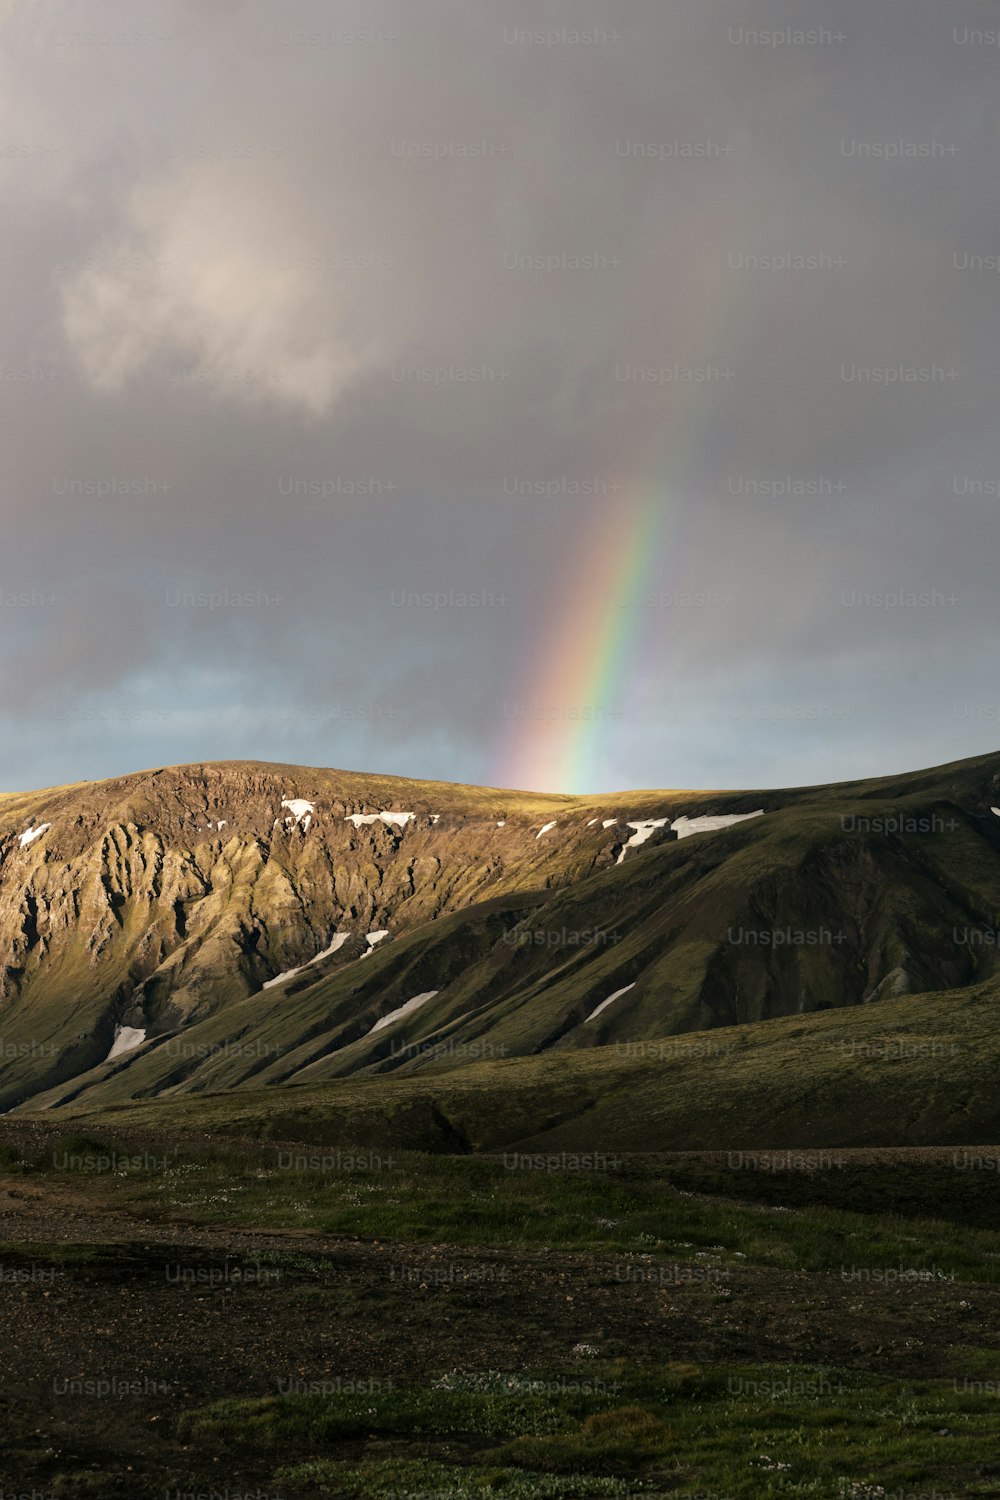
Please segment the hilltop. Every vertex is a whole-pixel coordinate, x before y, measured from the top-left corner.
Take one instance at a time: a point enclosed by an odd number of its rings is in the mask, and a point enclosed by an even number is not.
[[[323,1086],[350,1076],[431,1074],[523,1058],[598,1056],[693,1033],[713,1037],[732,1029],[988,985],[994,973],[1000,872],[1000,755],[906,775],[825,787],[735,792],[650,791],[584,798],[401,780],[319,768],[233,762],[177,767],[6,798],[0,805],[0,1104],[5,1108],[101,1109],[143,1099]]]

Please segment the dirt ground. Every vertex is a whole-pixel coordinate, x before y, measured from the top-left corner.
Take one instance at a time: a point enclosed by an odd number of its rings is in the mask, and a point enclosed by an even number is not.
[[[0,1465],[6,1490],[134,1496],[211,1486],[236,1491],[270,1485],[276,1466],[293,1458],[203,1443],[187,1448],[172,1435],[172,1419],[181,1411],[224,1396],[276,1394],[290,1382],[426,1378],[453,1368],[566,1371],[580,1343],[594,1346],[602,1358],[635,1362],[787,1360],[906,1376],[945,1374],[948,1350],[958,1342],[1000,1348],[1000,1287],[943,1281],[869,1286],[833,1275],[737,1266],[714,1284],[685,1277],[666,1285],[623,1279],[623,1261],[612,1256],[532,1250],[476,1250],[337,1240],[305,1232],[233,1230],[137,1218],[101,1205],[75,1184],[0,1178],[0,1305],[5,1333],[0,1373],[0,1420],[15,1449]],[[116,1454],[119,1478],[91,1490],[56,1478],[89,1470],[104,1477]],[[34,1246],[74,1246],[66,1258]],[[691,1275],[704,1275],[704,1262],[690,1262]]]

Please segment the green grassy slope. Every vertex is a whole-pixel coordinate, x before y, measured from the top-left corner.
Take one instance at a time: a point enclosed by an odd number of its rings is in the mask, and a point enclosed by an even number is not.
[[[417,1078],[483,1061],[505,1076],[517,1057],[552,1059],[541,1094],[565,1077],[571,1100],[591,1076],[583,1059],[594,1051],[597,1094],[604,1100],[615,1075],[614,1049],[691,1034],[735,1037],[746,1024],[786,1017],[817,1028],[832,1011],[857,1011],[907,997],[942,1013],[967,986],[986,996],[995,967],[1000,875],[1000,755],[908,775],[830,787],[732,794],[635,793],[615,799],[545,798],[289,767],[211,766],[152,773],[91,789],[79,818],[126,829],[125,839],[104,838],[104,872],[75,896],[81,920],[36,937],[31,986],[14,970],[1,1011],[0,1107],[96,1109],[159,1096],[185,1099],[231,1089],[305,1090],[346,1077],[371,1078],[376,1098],[386,1073]],[[136,990],[135,952],[163,942],[157,903],[177,829],[215,814],[223,803],[240,827],[190,858],[202,888],[181,922],[179,945]],[[617,863],[629,817],[752,811],[763,804],[766,814],[728,828],[671,841],[662,832]],[[282,926],[300,923],[308,891],[308,935],[295,938],[299,963],[342,924],[356,935],[338,954],[264,991],[259,952],[288,953]],[[281,789],[295,786],[317,798],[314,829],[252,833]],[[422,821],[406,831],[351,829],[343,810],[413,804]],[[104,1063],[116,1024],[130,1024],[141,999],[147,1043]],[[35,794],[20,812],[33,819],[81,807]],[[533,1138],[559,1122],[540,1102],[521,1134]],[[61,849],[51,847],[34,869],[38,882],[57,878]],[[383,918],[391,937],[364,958],[364,930]],[[374,1032],[375,1023],[428,992],[420,1007]],[[91,898],[100,906],[99,944],[84,919]],[[529,1069],[515,1073],[522,1100],[536,1100]],[[8,841],[4,853],[13,892],[20,877]],[[198,967],[187,957],[198,930]],[[629,988],[592,1020],[596,1006]],[[540,819],[557,825],[539,838]]]
[[[182,1121],[186,1128],[334,1145],[477,1151],[596,1152],[701,1149],[756,1150],[902,1144],[979,1145],[1000,1139],[998,986],[993,982],[959,991],[885,1001],[877,1005],[580,1051],[487,1061],[438,1073],[352,1077],[326,1083],[232,1090],[118,1104],[100,1104],[84,1095],[58,1112],[60,1117],[161,1129]]]
[[[161,1093],[184,1094],[247,1086],[303,1084],[356,1074],[415,1073],[486,1059],[586,1050],[787,1016],[802,1016],[981,983],[995,972],[995,914],[1000,908],[1000,821],[990,810],[997,760],[992,758],[886,785],[815,789],[745,824],[629,851],[625,861],[579,874],[582,845],[603,830],[569,825],[545,870],[547,889],[508,891],[402,932],[359,961],[347,947],[329,964],[303,970],[281,985],[213,1007],[204,1020],[162,1029],[142,1048],[41,1090],[32,1107],[83,1101],[112,1104]],[[375,1022],[433,990],[418,1009],[373,1033]],[[591,1021],[595,1008],[626,985],[629,989]]]

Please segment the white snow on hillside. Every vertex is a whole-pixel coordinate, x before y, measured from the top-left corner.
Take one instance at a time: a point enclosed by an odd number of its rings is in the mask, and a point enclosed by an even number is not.
[[[416,814],[412,812],[383,812],[371,814],[352,814],[346,816],[345,821],[351,821],[355,827],[372,824],[376,821],[380,821],[387,825],[405,826],[407,822],[415,818]],[[432,820],[437,822],[437,816]]]
[[[42,823],[37,828],[29,826],[28,830],[21,834],[19,838],[20,847],[23,848],[27,847],[50,828],[52,824],[46,823]]]
[[[367,958],[374,949],[376,945],[386,938],[389,934],[388,929],[383,930],[377,930],[366,934],[367,941],[369,945],[365,952],[361,954],[361,959]]]
[[[297,823],[302,827],[304,831],[308,831],[315,808],[313,803],[304,799],[284,799],[281,804],[282,808],[288,808],[289,811],[284,820],[286,824]]]
[[[629,849],[640,846],[648,840],[656,828],[669,827],[681,838],[705,832],[718,830],[748,819],[763,816],[763,809],[747,814],[707,815],[690,818],[685,814],[671,820],[666,817],[655,819],[625,819],[627,827],[635,830],[621,850],[616,863],[620,865]],[[605,827],[611,826],[606,822]]]
[[[760,809],[748,814],[708,815],[688,819],[685,814],[673,820],[672,827],[680,838],[707,831],[713,831],[730,826],[736,823],[763,815],[764,810]]]
[[[556,819],[545,824],[536,835],[536,840],[556,826]]]
[[[616,991],[599,1004],[586,1018],[587,1023],[593,1021],[607,1006],[630,990],[635,987],[635,981]]]
[[[659,819],[635,821],[628,821],[627,826],[635,830],[621,850],[616,863],[621,865],[628,849],[639,846],[648,840],[655,829],[663,827],[669,823],[667,816]]]
[[[615,825],[618,821],[617,817],[609,819],[603,820],[602,824],[603,830]]]
[[[143,1043],[146,1038],[146,1030],[124,1026],[118,1026],[115,1031],[113,1043],[105,1061],[109,1061],[125,1052],[133,1049]]]
[[[297,966],[287,971],[284,971],[262,985],[262,991],[276,986],[293,977],[300,972],[302,966]]]
[[[301,972],[306,968],[335,953],[347,940],[351,933],[347,932],[338,932],[334,936],[329,946],[318,953],[304,965],[298,966],[282,973],[263,984],[262,989],[266,990],[277,985]]]
[[[422,993],[414,997],[376,1022],[367,1035],[375,1033],[416,1010],[420,1006],[440,992],[436,990]]]
[[[314,956],[310,963],[314,964],[327,957],[337,952],[350,936],[349,932],[338,932],[334,936],[329,946]]]

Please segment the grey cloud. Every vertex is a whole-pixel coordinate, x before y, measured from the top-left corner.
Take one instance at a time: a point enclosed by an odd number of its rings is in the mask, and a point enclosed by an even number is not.
[[[503,702],[540,690],[554,620],[591,587],[598,614],[616,590],[616,527],[644,512],[663,517],[642,587],[715,591],[729,601],[705,609],[640,609],[612,692],[622,714],[591,732],[591,775],[630,785],[787,782],[889,769],[986,749],[992,720],[955,713],[953,701],[988,705],[1000,460],[995,437],[997,272],[962,268],[962,257],[999,255],[992,198],[994,54],[952,33],[996,27],[994,7],[776,3],[752,19],[742,3],[508,4],[353,5],[277,4],[107,3],[96,43],[92,7],[15,3],[0,10],[0,173],[12,225],[2,248],[5,340],[0,401],[10,439],[0,491],[4,536],[0,589],[49,588],[59,605],[7,609],[0,653],[5,785],[115,770],[155,760],[260,754],[486,782],[503,773]],[[169,706],[170,722],[72,720],[54,742],[46,703]],[[394,607],[389,595],[479,588],[511,598],[493,610]],[[281,605],[168,607],[169,591],[280,593]],[[898,588],[956,598],[941,607],[846,607],[842,598]],[[828,30],[842,39],[779,47],[731,39],[750,27]],[[718,372],[697,385],[619,375],[681,366]],[[812,254],[818,269],[761,270],[739,258]],[[790,721],[778,711],[832,699],[850,714]],[[515,36],[590,25],[608,38],[592,43]],[[950,150],[930,157],[859,157],[857,145]],[[754,493],[782,479],[820,484],[820,494]],[[582,584],[583,557],[603,548],[608,576]],[[868,377],[900,366],[934,373],[912,384]],[[514,479],[569,492],[509,495]],[[540,751],[560,733],[525,725]],[[758,718],[731,719],[732,705],[759,706]],[[110,478],[145,488],[97,494]],[[345,712],[388,705],[385,719]]]

